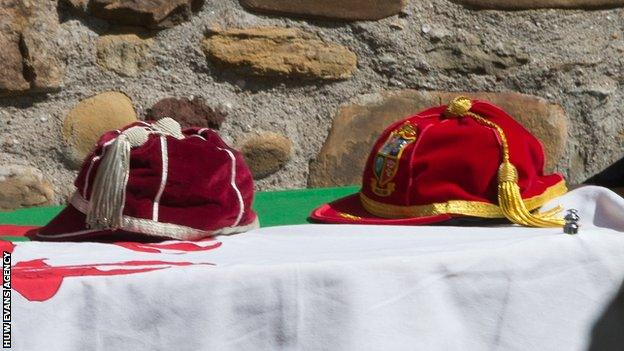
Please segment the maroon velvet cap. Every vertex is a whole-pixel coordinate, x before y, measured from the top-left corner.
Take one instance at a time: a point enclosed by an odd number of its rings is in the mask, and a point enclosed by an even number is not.
[[[122,129],[108,132],[101,137],[92,153],[85,160],[75,182],[76,190],[70,200],[70,204],[55,218],[37,232],[36,238],[42,240],[73,240],[117,233],[140,234],[150,236],[182,240],[196,240],[213,235],[238,233],[259,227],[257,216],[251,208],[254,193],[252,176],[240,153],[227,145],[214,130],[206,128],[190,128],[182,131],[177,123],[168,117],[155,122],[136,122]]]

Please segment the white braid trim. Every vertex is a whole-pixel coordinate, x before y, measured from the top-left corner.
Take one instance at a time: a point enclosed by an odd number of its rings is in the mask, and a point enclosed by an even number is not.
[[[234,226],[221,228],[213,231],[205,231],[177,224],[159,222],[148,219],[137,218],[124,215],[122,221],[122,225],[120,229],[144,234],[152,236],[172,238],[178,240],[198,240],[210,236],[235,234],[259,228],[259,221],[257,217],[251,223],[240,226]],[[83,198],[80,193],[74,192],[70,200],[70,204],[74,206],[80,212],[85,213],[88,208],[88,201]],[[70,237],[97,231],[100,230],[85,230],[77,232],[67,233],[55,235],[49,235],[37,234],[43,238],[61,238]]]
[[[170,135],[178,139],[184,139],[185,137],[182,132],[180,124],[176,121],[170,117],[164,117],[156,121],[152,126],[153,128],[165,134]]]
[[[154,199],[153,206],[153,210],[152,219],[157,222],[159,218],[159,212],[160,200],[164,191],[166,184],[168,176],[168,163],[169,165],[168,156],[168,146],[166,137],[161,135],[160,137],[161,155],[162,167],[161,180],[158,191]]]
[[[242,218],[245,208],[244,201],[241,193],[237,186],[236,181],[236,159],[234,155],[230,150],[218,147],[216,148],[227,153],[232,163],[231,166],[230,181],[230,185],[234,191],[236,195],[239,207],[239,212],[232,226],[237,226]]]

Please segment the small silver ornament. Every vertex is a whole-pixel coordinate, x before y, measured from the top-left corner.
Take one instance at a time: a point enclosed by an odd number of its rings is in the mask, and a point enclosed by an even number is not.
[[[576,209],[572,209],[568,210],[566,215],[564,218],[565,222],[564,229],[564,233],[574,235],[574,234],[578,234],[579,229],[579,225],[578,223],[580,219],[578,212]]]

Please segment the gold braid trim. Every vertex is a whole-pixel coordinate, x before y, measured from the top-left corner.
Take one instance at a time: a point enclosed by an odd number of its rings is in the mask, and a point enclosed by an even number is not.
[[[563,219],[553,217],[553,213],[532,214],[521,196],[520,189],[517,182],[518,178],[517,170],[510,160],[508,142],[505,134],[502,128],[495,123],[469,111],[472,106],[471,100],[465,97],[456,97],[449,105],[446,111],[446,115],[456,117],[469,116],[482,125],[489,127],[495,130],[499,136],[502,152],[502,161],[498,173],[498,201],[500,209],[506,218],[515,223],[527,226],[540,227],[561,227],[565,224]]]
[[[391,205],[373,200],[360,192],[359,196],[363,207],[369,212],[377,216],[385,218],[395,218],[426,217],[444,214],[472,216],[486,218],[506,218],[506,216],[498,205],[477,201],[453,200],[447,202],[422,205],[407,206]],[[529,210],[535,210],[550,200],[566,193],[567,189],[565,181],[561,181],[548,188],[541,194],[524,200],[525,207]],[[556,208],[539,215],[553,215],[560,210]]]

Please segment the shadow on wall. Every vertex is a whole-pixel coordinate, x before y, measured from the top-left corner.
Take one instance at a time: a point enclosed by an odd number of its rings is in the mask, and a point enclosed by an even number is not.
[[[584,183],[586,184],[597,185],[610,188],[624,188],[624,157],[618,161],[614,163],[599,173],[586,180]]]
[[[624,282],[619,290],[618,294],[595,324],[592,331],[591,339],[591,343],[589,347],[589,351],[620,351],[624,346]]]

